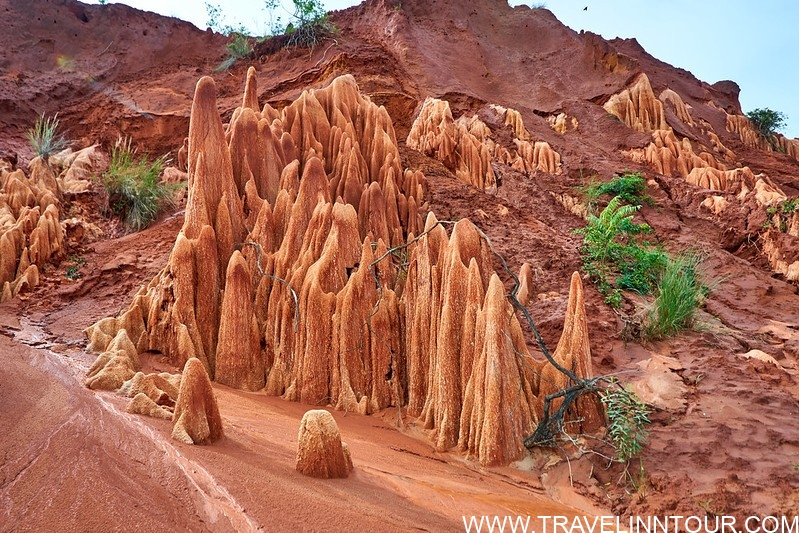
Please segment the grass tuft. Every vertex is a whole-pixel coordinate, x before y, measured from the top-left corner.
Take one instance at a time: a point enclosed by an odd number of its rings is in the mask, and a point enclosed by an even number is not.
[[[228,57],[213,70],[215,71],[226,71],[238,60],[248,58],[253,51],[253,45],[249,36],[241,31],[234,31],[229,34],[231,40],[227,45],[228,53]]]
[[[27,136],[35,154],[47,162],[50,156],[63,150],[68,147],[69,143],[61,134],[57,133],[59,122],[57,115],[47,118],[42,114],[32,129],[28,130]]]
[[[162,156],[151,162],[145,156],[137,157],[135,150],[131,149],[131,140],[119,141],[112,151],[109,169],[103,174],[102,181],[108,192],[110,209],[113,214],[120,217],[131,230],[139,231],[150,225],[163,208],[173,204],[172,195],[175,187],[170,184],[161,183],[159,177],[167,161],[167,156]]]
[[[692,326],[695,314],[701,305],[709,289],[702,284],[700,270],[702,259],[699,255],[693,252],[685,252],[667,260],[658,286],[657,295],[648,314],[648,319],[644,329],[645,336],[651,339],[658,339],[668,337]]]

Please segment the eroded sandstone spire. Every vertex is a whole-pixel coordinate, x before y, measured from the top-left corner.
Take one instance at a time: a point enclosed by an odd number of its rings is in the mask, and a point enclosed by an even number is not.
[[[604,104],[604,108],[623,122],[629,127],[636,131],[649,131],[670,129],[666,122],[662,102],[655,96],[648,77],[645,73],[640,73],[628,87],[613,96]]]
[[[223,436],[223,427],[216,400],[210,381],[203,364],[197,358],[191,358],[186,362],[174,411],[172,438],[187,444],[199,444],[207,442],[214,442]]]
[[[588,322],[585,309],[583,285],[579,273],[574,272],[571,279],[567,309],[562,335],[552,356],[559,365],[575,374],[579,378],[587,378],[593,376],[592,362],[588,332]],[[604,422],[603,410],[597,398],[592,395],[583,395],[578,398],[570,409],[570,419],[576,421],[575,431],[588,433],[600,427]],[[551,364],[545,364],[541,371],[538,399],[542,406],[545,396],[567,388],[572,384],[569,377]],[[551,412],[555,411],[563,400],[559,398],[551,402]]]

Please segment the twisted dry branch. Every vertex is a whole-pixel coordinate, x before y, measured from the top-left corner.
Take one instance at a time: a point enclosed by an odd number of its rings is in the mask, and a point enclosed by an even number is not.
[[[247,241],[242,244],[252,246],[257,250],[257,262],[256,262],[258,270],[261,276],[281,282],[290,290],[294,303],[294,332],[297,333],[299,322],[299,306],[297,293],[288,281],[282,278],[266,273],[263,269],[261,264],[262,250],[259,243],[252,241]]]

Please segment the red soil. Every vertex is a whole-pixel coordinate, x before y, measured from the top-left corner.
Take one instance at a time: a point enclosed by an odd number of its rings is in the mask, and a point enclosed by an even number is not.
[[[524,260],[534,265],[534,293],[555,293],[559,296],[531,304],[531,312],[548,345],[555,347],[563,322],[570,274],[580,268],[579,238],[570,233],[583,222],[556,204],[549,193],[570,192],[592,173],[606,177],[628,168],[657,180],[656,205],[641,213],[669,249],[698,248],[707,254],[708,273],[722,281],[707,299],[700,329],[654,344],[624,343],[621,322],[590,284],[585,287],[595,373],[621,373],[623,381],[641,378],[638,364],[656,354],[674,359],[669,377],[684,403],[654,413],[649,444],[643,455],[647,481],[632,497],[616,482],[621,472],[589,457],[545,469],[548,456],[537,455],[533,471],[510,467],[482,470],[454,453],[435,453],[415,422],[391,410],[369,417],[333,412],[356,468],[347,480],[324,481],[304,477],[294,471],[297,429],[307,406],[215,385],[227,436],[217,445],[190,447],[170,440],[170,423],[127,414],[118,396],[86,390],[80,382],[92,359],[84,350],[83,328],[126,307],[135,291],[163,266],[182,222],[181,212],[145,231],[74,250],[86,259],[81,281],[65,281],[63,266],[53,265],[35,291],[0,307],[0,498],[2,531],[42,531],[64,526],[87,531],[170,528],[180,530],[454,530],[462,527],[461,515],[696,514],[791,514],[799,507],[799,448],[797,362],[799,355],[799,297],[796,286],[772,274],[736,219],[725,228],[697,205],[702,197],[680,179],[665,178],[625,158],[619,150],[646,145],[650,136],[633,132],[597,105],[643,69],[656,87],[676,89],[701,117],[707,100],[736,104],[738,99],[652,58],[631,41],[610,42],[563,27],[547,10],[512,9],[497,0],[478,3],[402,1],[400,11],[383,1],[372,1],[332,16],[341,33],[314,50],[284,50],[256,59],[260,102],[279,106],[339,74],[353,73],[362,91],[387,108],[394,121],[404,166],[423,169],[431,186],[431,209],[440,220],[468,217],[485,231],[516,272]],[[12,4],[4,9],[0,46],[7,52],[0,78],[0,155],[31,156],[23,134],[40,113],[57,113],[80,146],[128,135],[145,151],[176,153],[186,135],[193,88],[200,75],[213,74],[224,120],[239,103],[247,62],[238,62],[229,72],[211,73],[224,56],[225,38],[178,21],[132,10],[123,5],[89,6],[70,0]],[[510,172],[495,195],[476,190],[456,180],[441,164],[403,146],[417,106],[428,94],[449,99],[456,116],[494,102],[520,110],[533,136],[547,141],[564,156],[564,176],[529,178]],[[764,171],[790,195],[797,194],[798,163],[785,156],[752,151],[715,123],[726,145],[757,172]],[[563,111],[580,119],[579,134],[557,135],[540,115]],[[783,368],[738,355],[757,348],[775,357]],[[159,356],[149,356],[152,369],[168,369]],[[97,206],[89,201],[76,211],[91,212]],[[578,493],[569,487],[569,467]]]

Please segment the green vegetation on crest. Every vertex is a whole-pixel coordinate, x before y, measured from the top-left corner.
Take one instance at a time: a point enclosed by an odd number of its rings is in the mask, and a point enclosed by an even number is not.
[[[289,36],[287,45],[296,47],[313,48],[326,37],[336,32],[336,28],[328,20],[329,15],[320,0],[292,0],[294,12],[290,14],[287,24],[281,32],[282,17],[278,16],[273,19],[273,34],[284,34]],[[266,0],[266,9],[272,12],[280,6],[280,0]]]
[[[776,147],[776,139],[775,134],[786,126],[787,122],[787,117],[784,113],[766,108],[758,108],[746,113],[746,115],[760,134],[773,148]]]

